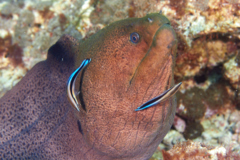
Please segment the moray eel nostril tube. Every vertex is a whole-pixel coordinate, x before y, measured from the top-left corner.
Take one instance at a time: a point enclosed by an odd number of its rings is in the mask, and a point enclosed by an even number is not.
[[[173,74],[177,42],[175,33],[166,17],[158,13],[153,13],[141,18],[131,18],[115,22],[101,30],[87,39],[79,41],[68,35],[63,36],[49,49],[47,60],[39,63],[32,68],[21,81],[0,99],[0,154],[3,159],[60,159],[93,160],[132,159],[145,160],[150,158],[172,125],[176,108],[174,95],[181,84],[174,85]]]

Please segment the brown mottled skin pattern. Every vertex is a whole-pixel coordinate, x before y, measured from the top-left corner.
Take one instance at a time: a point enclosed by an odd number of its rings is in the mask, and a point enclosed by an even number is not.
[[[169,20],[156,12],[140,19],[134,18],[116,22],[108,26],[84,41],[77,42],[74,38],[65,35],[54,45],[49,50],[47,60],[39,63],[33,67],[19,83],[0,100],[0,158],[5,159],[15,158],[28,159],[71,159],[90,160],[131,159],[142,160],[149,159],[172,125],[175,112],[175,102],[174,97],[157,105],[141,111],[134,111],[137,107],[173,86],[173,70],[175,58],[176,42],[176,36],[169,24]],[[80,106],[80,112],[73,108],[68,101],[66,89],[68,77],[86,58],[91,58],[91,62],[77,79],[77,84],[82,78],[81,90],[84,106]],[[136,44],[132,43],[129,37],[132,32],[137,32],[140,36],[140,41]],[[152,23],[147,19],[151,17]]]

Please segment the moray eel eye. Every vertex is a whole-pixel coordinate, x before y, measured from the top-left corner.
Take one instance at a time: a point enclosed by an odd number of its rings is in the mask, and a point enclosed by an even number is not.
[[[130,34],[130,38],[131,42],[136,44],[137,43],[139,42],[140,38],[138,33],[134,32]]]

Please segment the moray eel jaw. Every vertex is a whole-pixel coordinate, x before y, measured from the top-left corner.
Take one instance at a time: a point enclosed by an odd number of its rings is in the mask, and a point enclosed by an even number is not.
[[[142,105],[146,102],[156,97],[173,86],[173,73],[177,40],[173,29],[171,28],[169,20],[161,14],[155,13],[142,18],[133,18],[127,19],[113,23],[84,41],[79,46],[79,54],[76,59],[75,68],[78,68],[85,58],[91,58],[91,62],[75,82],[81,84],[80,107],[79,105],[80,112],[75,113],[81,125],[83,136],[87,144],[94,150],[100,154],[115,158],[129,159],[133,158],[138,159],[146,159],[150,158],[163,138],[169,130],[172,124],[175,113],[175,106],[174,96],[169,96],[168,99],[144,110],[136,112],[135,109]]]

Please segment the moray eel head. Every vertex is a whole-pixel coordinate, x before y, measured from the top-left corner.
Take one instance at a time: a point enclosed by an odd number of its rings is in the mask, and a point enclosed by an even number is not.
[[[173,79],[173,72],[177,42],[175,33],[166,17],[158,13],[154,13],[142,18],[131,18],[115,22],[103,29],[80,44],[79,49],[80,54],[77,57],[75,68],[79,67],[85,59],[91,58],[91,61],[78,75],[75,82],[77,91],[76,98],[78,105],[79,111],[76,110],[76,114],[80,122],[83,136],[87,144],[89,145],[100,154],[109,156],[113,158],[134,158],[145,159],[149,159],[172,125],[175,113],[175,102],[173,94],[164,99],[165,101],[155,104],[143,110],[136,111],[136,109],[174,86]]]

